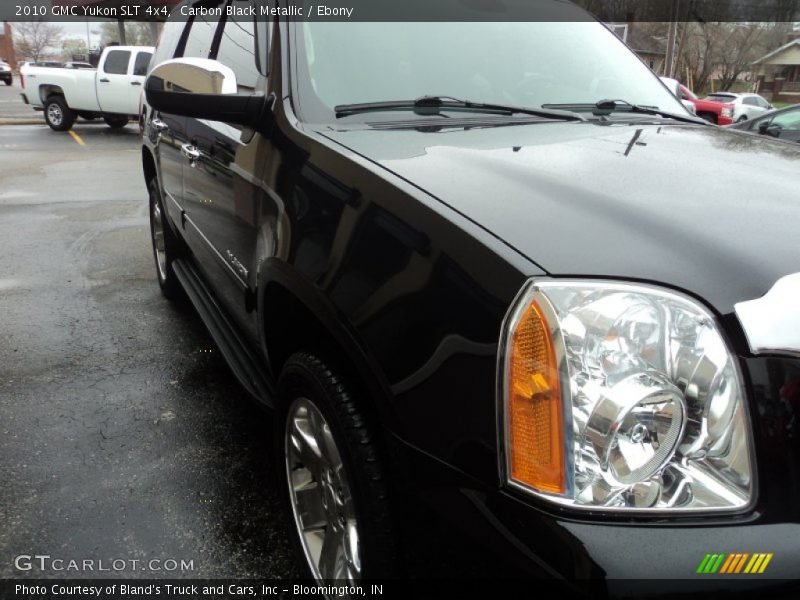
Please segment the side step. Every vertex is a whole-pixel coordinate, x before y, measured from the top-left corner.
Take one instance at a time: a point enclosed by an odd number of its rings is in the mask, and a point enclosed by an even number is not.
[[[194,266],[184,259],[175,259],[172,264],[172,268],[202,320],[216,343],[233,373],[247,391],[267,407],[274,408],[275,390],[259,362],[253,355],[235,327],[216,301]]]

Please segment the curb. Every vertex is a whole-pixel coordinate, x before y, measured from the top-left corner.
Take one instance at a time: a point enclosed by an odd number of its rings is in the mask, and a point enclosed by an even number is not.
[[[7,125],[44,125],[45,123],[44,118],[38,119],[29,118],[0,118],[0,126]]]

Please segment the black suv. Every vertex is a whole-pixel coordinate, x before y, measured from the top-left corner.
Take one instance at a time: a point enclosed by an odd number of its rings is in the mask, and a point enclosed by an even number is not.
[[[738,576],[755,585],[796,577],[800,554],[800,251],[797,233],[800,148],[717,128],[690,115],[651,71],[606,27],[568,3],[550,2],[548,21],[496,22],[480,16],[487,3],[460,3],[460,22],[374,23],[215,18],[207,0],[193,17],[191,1],[175,11],[153,60],[142,114],[144,178],[149,189],[153,245],[159,285],[167,298],[188,294],[244,388],[276,414],[275,451],[297,545],[311,576],[321,580],[401,576],[429,547],[446,548],[446,564],[478,564],[506,577],[552,576],[612,586],[617,578],[689,579],[726,587]],[[438,514],[436,529],[417,514]],[[250,1],[226,0],[219,7],[251,5]]]

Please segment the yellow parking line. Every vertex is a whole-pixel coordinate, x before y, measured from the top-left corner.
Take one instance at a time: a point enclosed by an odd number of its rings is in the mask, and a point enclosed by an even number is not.
[[[81,146],[85,146],[86,145],[82,138],[77,134],[73,131],[71,130],[67,132],[69,133],[69,135],[73,138],[75,142]]]

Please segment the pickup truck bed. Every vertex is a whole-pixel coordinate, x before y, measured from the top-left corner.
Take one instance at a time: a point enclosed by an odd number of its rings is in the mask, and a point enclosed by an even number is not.
[[[143,84],[153,52],[153,47],[121,46],[112,46],[103,51],[97,71],[52,67],[24,66],[20,74],[23,101],[29,104],[36,110],[43,110],[48,126],[57,131],[69,130],[77,117],[92,118],[103,117],[109,126],[120,127],[126,125],[130,117],[137,114]]]

